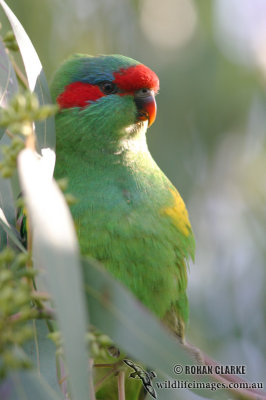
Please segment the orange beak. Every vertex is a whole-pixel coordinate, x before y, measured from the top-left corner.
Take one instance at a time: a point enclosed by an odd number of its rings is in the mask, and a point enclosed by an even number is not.
[[[148,124],[149,128],[152,125],[156,118],[157,111],[157,107],[154,94],[152,91],[149,91],[149,94],[145,96],[138,96],[137,93],[134,97],[134,99],[137,109],[138,113],[137,114],[137,120],[139,121],[143,121],[148,120]]]

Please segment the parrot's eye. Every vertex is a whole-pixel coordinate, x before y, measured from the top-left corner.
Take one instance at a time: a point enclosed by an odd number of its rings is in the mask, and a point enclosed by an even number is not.
[[[102,91],[105,95],[108,95],[117,93],[118,90],[115,84],[111,82],[101,82],[103,83],[99,83],[101,84],[99,85]]]

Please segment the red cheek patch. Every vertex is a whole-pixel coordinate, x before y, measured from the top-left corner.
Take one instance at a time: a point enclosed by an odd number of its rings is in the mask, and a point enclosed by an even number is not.
[[[82,107],[86,107],[90,101],[95,101],[100,98],[104,96],[99,87],[97,86],[81,82],[73,82],[65,87],[65,90],[57,98],[57,102],[61,108]]]
[[[144,65],[140,64],[139,65],[133,66],[126,69],[120,69],[120,71],[113,73],[115,79],[113,82],[122,90],[129,93],[133,93],[134,91],[139,90],[143,88],[153,89],[156,93],[159,89],[159,80],[156,74],[150,69]]]

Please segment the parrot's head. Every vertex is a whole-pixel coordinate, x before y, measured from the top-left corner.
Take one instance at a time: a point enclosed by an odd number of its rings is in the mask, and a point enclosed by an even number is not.
[[[51,89],[53,97],[60,107],[59,118],[64,121],[66,125],[71,123],[84,132],[86,129],[95,134],[105,133],[111,135],[113,140],[115,135],[120,138],[142,126],[148,127],[154,122],[156,115],[156,105],[155,96],[159,88],[159,79],[153,71],[144,65],[130,58],[119,55],[102,55],[94,57],[81,54],[73,56],[61,65],[54,77]]]

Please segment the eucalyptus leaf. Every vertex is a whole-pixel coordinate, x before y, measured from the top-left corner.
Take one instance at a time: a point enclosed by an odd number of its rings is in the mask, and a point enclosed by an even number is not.
[[[51,99],[48,85],[40,60],[27,34],[17,18],[5,2],[4,0],[0,0],[0,3],[11,25],[17,41],[24,64],[30,90],[36,93],[39,101],[40,105],[51,103]],[[40,122],[36,122],[35,127],[36,127],[37,149],[40,153],[42,148],[48,148],[55,149],[55,125],[54,118],[51,117],[46,120]]]
[[[15,209],[13,193],[12,189],[11,180],[2,178],[0,174],[0,247],[1,249],[7,245],[8,241],[8,234],[11,234],[11,241],[13,237],[13,239],[17,239],[14,231],[15,227],[16,210]],[[9,145],[10,141],[9,137],[5,134],[0,141],[0,161],[2,157],[1,150],[1,145]],[[13,236],[12,234],[13,230]]]
[[[18,92],[18,84],[17,80],[16,75],[11,62],[9,58],[1,38],[0,39],[0,108],[5,108],[14,94]],[[0,127],[0,140],[3,135],[5,130]]]
[[[33,371],[21,371],[19,372],[14,372],[10,373],[6,379],[0,384],[0,399],[3,400],[61,400],[63,399],[62,395],[57,394],[37,372]]]
[[[107,273],[95,260],[87,259],[82,260],[85,290],[90,311],[90,319],[92,324],[111,337],[118,346],[132,358],[139,361],[159,374],[165,379],[184,380],[190,382],[199,380],[201,382],[214,382],[210,377],[198,377],[194,375],[187,375],[183,372],[177,375],[174,372],[174,367],[177,363],[182,366],[195,364],[195,360],[191,358],[178,342],[162,325],[154,316],[150,314],[130,292]],[[219,390],[215,392],[207,389],[193,389],[198,395],[210,398],[227,399],[229,395],[223,390]]]
[[[56,361],[55,353],[56,349],[55,345],[48,337],[49,331],[45,320],[36,320],[29,322],[33,325],[34,335],[34,339],[27,341],[23,348],[25,352],[34,365],[38,371],[45,379],[49,386],[55,390],[55,391],[60,392],[59,384],[57,380]]]
[[[14,94],[18,92],[18,84],[15,72],[12,65],[5,48],[0,38],[0,108],[5,108],[8,104]],[[0,208],[1,212],[0,219],[0,248],[3,248],[8,242],[7,229],[3,229],[4,219],[13,227],[15,226],[15,209],[11,183],[10,179],[3,179],[0,175]],[[10,144],[10,140],[7,135],[3,135],[5,131],[4,129],[0,128],[0,161],[2,157],[1,152],[1,145],[6,145]]]
[[[18,196],[20,192],[19,186],[17,182],[17,171],[10,179],[4,179],[0,174],[0,249],[1,249],[8,244],[15,244],[21,251],[25,252],[25,248],[21,245],[16,229],[16,213],[15,200]],[[0,141],[0,161],[2,157],[1,148],[2,145],[10,145],[11,139],[5,134]]]
[[[7,245],[8,239],[8,234],[12,228],[10,227],[15,225],[15,210],[14,203],[13,194],[11,189],[10,180],[4,179],[0,175],[0,247],[1,249]]]
[[[36,155],[31,150],[27,149],[19,153],[18,162],[19,176],[26,202],[33,234],[33,256],[35,268],[44,272],[56,307],[57,317],[63,338],[67,368],[72,395],[75,400],[89,399],[89,369],[88,354],[85,337],[88,325],[86,306],[82,286],[81,268],[79,260],[78,246],[70,213],[63,196],[47,171],[46,164],[39,161]]]
[[[0,249],[3,249],[4,246],[8,244],[12,247],[15,248],[19,249],[21,252],[26,253],[26,250],[20,241],[18,234],[15,228],[9,225],[9,224],[5,216],[1,207],[0,208],[0,234],[1,236]]]

